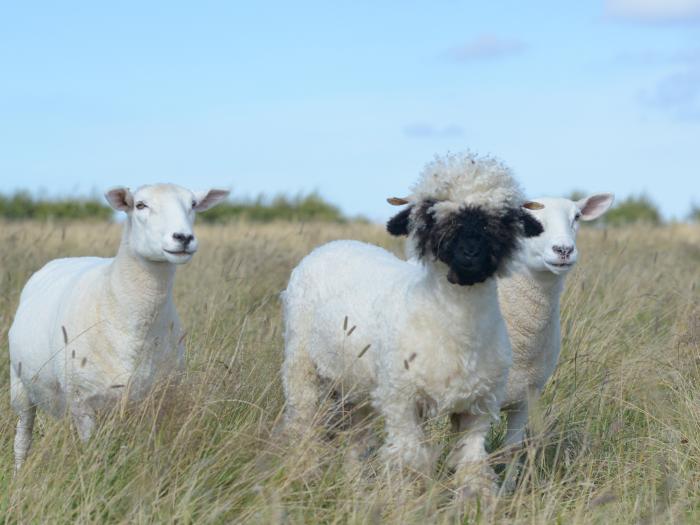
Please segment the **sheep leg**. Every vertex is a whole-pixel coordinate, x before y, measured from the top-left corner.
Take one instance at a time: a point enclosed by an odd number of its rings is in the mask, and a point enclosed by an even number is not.
[[[317,414],[321,388],[320,382],[315,365],[305,349],[301,345],[296,345],[290,350],[290,343],[288,343],[287,354],[283,367],[283,384],[287,404],[285,412],[285,427],[290,430],[304,432],[309,430],[311,424]]]
[[[517,449],[523,444],[525,436],[525,430],[528,419],[528,402],[525,400],[510,406],[506,409],[507,417],[507,430],[504,439],[504,447],[511,450]]]
[[[26,389],[18,375],[16,375],[14,367],[11,365],[11,403],[12,407],[18,415],[18,419],[14,441],[15,473],[19,470],[26,458],[32,443],[33,435],[33,430],[36,413],[36,406],[31,403]]]
[[[71,412],[72,418],[80,439],[84,443],[88,441],[94,432],[96,416],[94,410],[83,402],[76,402],[71,408]]]
[[[380,454],[389,466],[397,466],[401,468],[408,468],[427,475],[432,473],[436,456],[427,444],[415,402],[410,401],[412,396],[395,396],[391,403],[376,403],[385,419],[386,441],[381,450]]]
[[[20,469],[26,458],[32,443],[33,435],[33,430],[36,412],[36,406],[32,406],[20,412],[16,428],[16,432],[14,441],[15,473]]]
[[[447,459],[447,466],[455,470],[455,480],[460,488],[462,495],[471,497],[479,493],[486,495],[491,495],[495,493],[495,474],[487,461],[487,455],[485,447],[485,438],[490,429],[492,418],[487,414],[474,415],[466,413],[452,415],[453,429],[460,433],[458,440]]]
[[[353,408],[350,410],[350,445],[346,462],[349,467],[354,468],[358,467],[377,445],[376,435],[373,431],[372,424],[372,420],[375,415],[374,410],[367,403]]]
[[[364,456],[377,446],[377,437],[372,426],[372,420],[376,415],[374,410],[368,403],[355,409],[351,414],[351,423],[353,430],[353,443],[359,447],[362,456]]]
[[[517,452],[524,444],[529,412],[529,404],[527,399],[516,404],[510,406],[505,410],[507,414],[507,429],[503,444],[505,461],[510,463],[507,468],[502,487],[504,492],[509,493],[514,492],[517,484],[517,480],[520,475],[521,469],[520,461],[513,461],[517,456]]]

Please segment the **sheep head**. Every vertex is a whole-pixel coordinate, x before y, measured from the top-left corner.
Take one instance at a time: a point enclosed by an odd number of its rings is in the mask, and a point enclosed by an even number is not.
[[[180,264],[188,262],[198,248],[198,242],[193,232],[195,213],[211,208],[220,202],[229,194],[229,190],[219,190],[213,189],[201,192],[195,192],[173,184],[144,185],[132,193],[128,188],[122,187],[113,188],[104,195],[114,210],[127,212],[127,220],[125,227],[124,240],[133,254],[150,261]]]
[[[576,264],[578,257],[578,251],[576,245],[576,239],[579,227],[581,221],[591,221],[603,215],[611,207],[615,197],[609,193],[601,193],[592,195],[576,201],[564,198],[540,198],[535,201],[540,205],[535,208],[526,206],[527,213],[541,223],[543,228],[543,233],[535,238],[527,239],[523,246],[523,262],[531,271],[552,273],[556,275],[566,274]]]
[[[525,203],[519,188],[505,166],[491,158],[479,158],[467,153],[437,158],[426,167],[411,196],[404,199],[392,198],[394,205],[408,205],[386,223],[389,234],[408,236],[409,250],[412,256],[424,261],[441,263],[449,283],[465,286],[480,283],[502,272],[512,258],[522,238],[540,235],[542,227],[536,219],[521,207]]]

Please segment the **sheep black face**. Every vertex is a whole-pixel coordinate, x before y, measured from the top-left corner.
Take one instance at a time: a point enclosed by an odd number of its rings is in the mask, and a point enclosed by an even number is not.
[[[412,206],[404,210],[390,220],[387,226],[388,231],[394,235],[405,235],[412,233],[416,238],[419,257],[424,257],[429,254],[449,267],[447,278],[450,283],[461,285],[471,285],[483,282],[496,274],[513,254],[521,237],[530,237],[539,235],[543,230],[542,225],[529,214],[520,209],[513,208],[498,212],[471,206],[462,207],[456,212],[447,214],[438,220],[434,201],[423,201],[413,213]]]

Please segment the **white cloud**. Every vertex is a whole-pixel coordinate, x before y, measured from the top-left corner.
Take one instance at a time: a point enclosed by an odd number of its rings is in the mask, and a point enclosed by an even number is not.
[[[606,0],[606,13],[613,17],[638,21],[649,22],[677,22],[700,21],[700,0]]]
[[[492,35],[485,34],[478,37],[460,46],[457,46],[447,50],[446,55],[451,59],[457,62],[466,62],[478,60],[488,60],[497,59],[517,54],[523,51],[526,47],[524,43],[520,41],[512,39],[505,39]]]

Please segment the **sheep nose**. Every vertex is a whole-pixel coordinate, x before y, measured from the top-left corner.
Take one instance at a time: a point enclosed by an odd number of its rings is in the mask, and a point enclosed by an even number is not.
[[[178,233],[174,233],[172,236],[174,239],[182,243],[183,247],[187,247],[192,240],[194,239],[194,235],[190,234]]]
[[[552,250],[563,258],[569,257],[574,250],[574,246],[570,245],[554,245],[553,247],[552,245]]]

